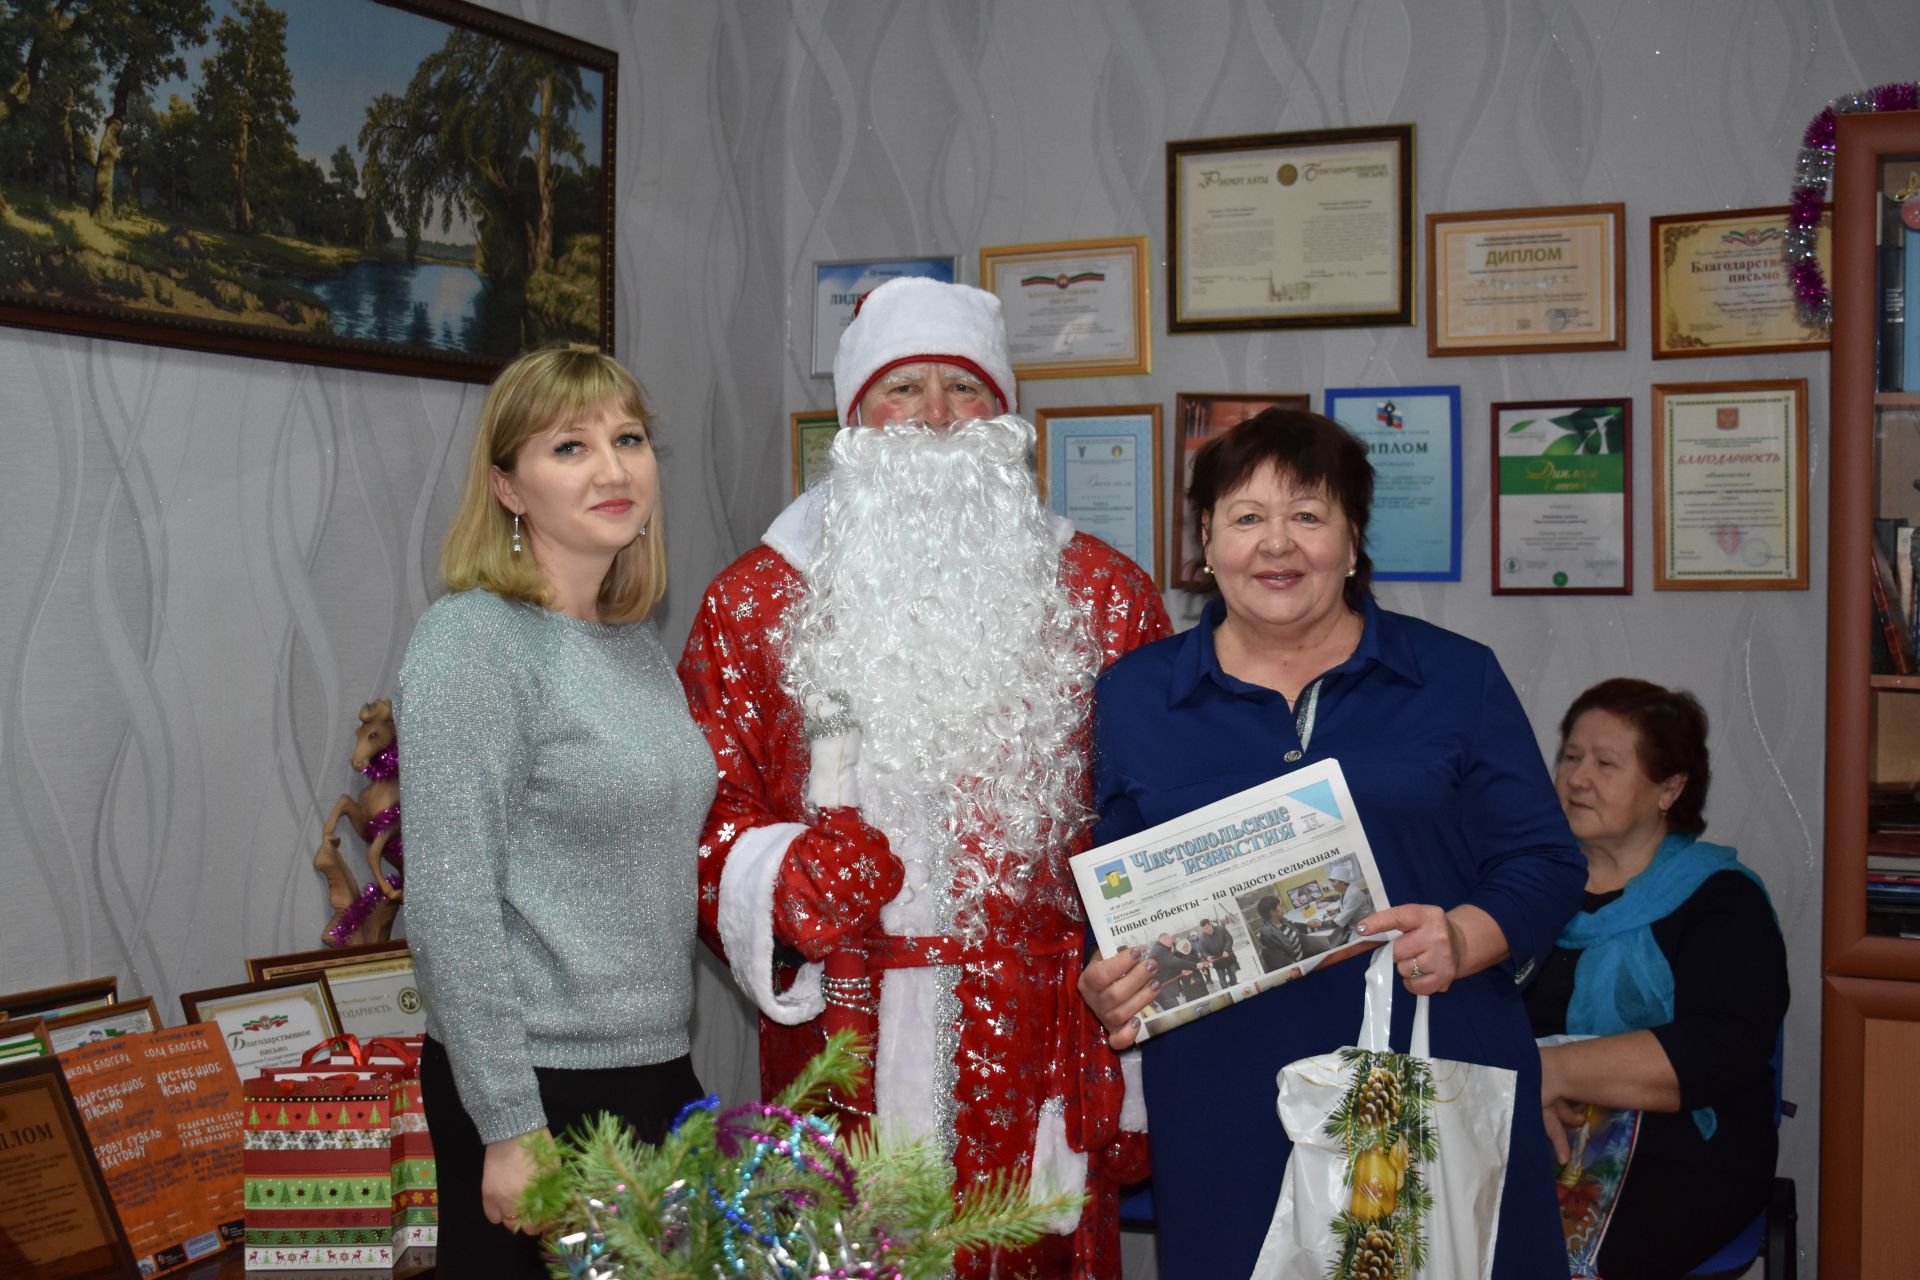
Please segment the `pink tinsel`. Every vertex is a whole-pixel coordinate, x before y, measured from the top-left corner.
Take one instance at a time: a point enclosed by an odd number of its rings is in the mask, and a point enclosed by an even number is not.
[[[1920,87],[1912,83],[1893,83],[1877,87],[1873,92],[1875,111],[1896,111],[1913,110],[1920,106]]]
[[[377,881],[365,886],[355,901],[343,910],[338,920],[327,929],[325,936],[329,946],[340,947],[347,945],[347,939],[365,923],[377,903],[386,896]],[[402,890],[403,882],[401,875],[397,872],[386,877],[387,884],[396,895]]]

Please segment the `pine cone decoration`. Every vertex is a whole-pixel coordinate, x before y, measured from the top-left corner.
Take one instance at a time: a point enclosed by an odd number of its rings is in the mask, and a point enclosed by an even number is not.
[[[1384,1128],[1396,1122],[1401,1115],[1401,1085],[1396,1073],[1381,1067],[1374,1067],[1370,1071],[1358,1095],[1355,1114],[1362,1125],[1372,1129]]]
[[[1397,1239],[1391,1231],[1375,1228],[1367,1231],[1357,1246],[1352,1273],[1353,1280],[1400,1280],[1399,1251]]]

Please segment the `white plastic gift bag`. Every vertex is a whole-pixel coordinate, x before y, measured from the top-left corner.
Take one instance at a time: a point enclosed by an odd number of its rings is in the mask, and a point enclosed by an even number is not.
[[[1491,1272],[1515,1098],[1514,1070],[1431,1058],[1429,1050],[1427,997],[1418,997],[1409,1053],[1389,1049],[1392,993],[1398,982],[1390,943],[1377,948],[1369,965],[1359,1044],[1288,1064],[1279,1072],[1278,1114],[1293,1144],[1274,1214],[1252,1280],[1485,1280]]]

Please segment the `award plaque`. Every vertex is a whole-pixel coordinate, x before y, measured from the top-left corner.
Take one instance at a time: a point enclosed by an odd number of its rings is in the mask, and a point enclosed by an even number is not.
[[[140,1275],[57,1059],[44,1056],[0,1065],[0,1273],[15,1280],[129,1280]]]

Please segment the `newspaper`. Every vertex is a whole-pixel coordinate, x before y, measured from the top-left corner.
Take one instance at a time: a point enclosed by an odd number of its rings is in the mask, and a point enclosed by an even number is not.
[[[1328,759],[1291,772],[1126,838],[1075,855],[1070,862],[1100,952],[1107,957],[1134,946],[1156,961],[1162,989],[1143,1013],[1139,1039],[1146,1039],[1302,976],[1332,958],[1347,955],[1375,940],[1355,938],[1351,926],[1376,910],[1391,906],[1338,761]]]

